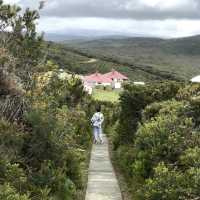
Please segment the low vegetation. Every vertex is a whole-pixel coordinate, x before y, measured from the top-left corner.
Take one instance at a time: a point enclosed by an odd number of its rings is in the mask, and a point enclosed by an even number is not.
[[[200,162],[198,153],[200,148],[199,119],[198,115],[199,113],[199,85],[191,85],[187,86],[174,82],[168,82],[154,85],[142,86],[135,86],[127,85],[120,99],[120,104],[121,110],[119,115],[119,119],[116,131],[112,136],[114,148],[116,163],[121,170],[129,184],[129,187],[134,199],[139,200],[151,200],[164,199],[168,200],[187,199],[198,199],[200,195],[199,192],[199,168]]]
[[[20,7],[7,5],[0,1],[0,19],[1,23],[0,54],[0,199],[25,200],[73,200],[84,199],[84,192],[86,185],[87,169],[89,153],[91,145],[91,134],[89,120],[95,108],[95,103],[83,90],[83,86],[81,81],[74,77],[63,79],[60,78],[59,66],[47,58],[45,54],[47,47],[41,36],[36,33],[36,21],[39,17],[38,12],[29,10],[21,11]],[[8,26],[11,32],[6,32]]]
[[[119,96],[121,91],[120,90],[104,89],[106,90],[102,89],[94,89],[93,93],[92,95],[95,100],[102,101],[106,101],[116,103],[119,101]]]

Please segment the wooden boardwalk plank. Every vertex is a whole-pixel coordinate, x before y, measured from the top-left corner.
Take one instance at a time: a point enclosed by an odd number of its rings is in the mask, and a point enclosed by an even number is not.
[[[87,184],[86,200],[122,200],[120,189],[112,166],[109,154],[108,146],[108,142],[106,137],[105,135],[103,136],[104,140],[104,144],[93,145],[89,170],[88,185]]]

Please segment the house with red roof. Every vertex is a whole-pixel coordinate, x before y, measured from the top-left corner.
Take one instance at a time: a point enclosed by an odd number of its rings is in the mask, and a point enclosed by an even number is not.
[[[128,77],[127,77],[119,72],[113,69],[111,72],[104,74],[104,76],[113,80],[124,81],[128,80]]]
[[[111,85],[112,81],[110,78],[104,76],[103,74],[97,72],[95,73],[84,77],[84,79],[83,79],[85,84],[93,87],[99,85],[107,86]]]
[[[128,77],[127,77],[119,72],[113,69],[112,71],[103,75],[103,76],[112,80],[112,87],[116,89],[119,89],[123,86],[122,85],[123,82],[128,80]]]
[[[119,72],[113,69],[111,72],[104,74],[102,74],[97,72],[93,74],[86,76],[85,76],[81,79],[83,79],[84,86],[87,92],[88,90],[89,92],[90,93],[91,93],[91,89],[99,85],[106,86],[110,86],[114,89],[118,89],[122,87],[122,84],[123,82],[128,80],[128,77],[127,77]]]

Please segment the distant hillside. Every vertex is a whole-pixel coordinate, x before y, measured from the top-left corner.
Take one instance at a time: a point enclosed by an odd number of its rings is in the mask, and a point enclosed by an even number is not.
[[[116,63],[105,61],[101,59],[94,59],[92,60],[93,57],[89,57],[91,56],[77,51],[71,48],[68,48],[61,44],[57,44],[52,42],[49,42],[48,55],[48,59],[52,60],[55,63],[61,68],[66,69],[71,72],[73,72],[79,74],[88,74],[92,72],[98,71],[103,72],[107,72],[112,68],[118,68],[121,66]]]
[[[176,39],[172,39],[144,38],[134,37],[136,38],[104,38],[95,40],[74,42],[66,41],[65,44],[67,48],[75,50],[79,53],[92,56],[99,59],[109,61],[116,63],[121,66],[121,71],[125,71],[132,79],[135,79],[135,70],[141,70],[144,74],[140,78],[144,76],[144,79],[150,79],[154,78],[159,79],[167,78],[171,79],[175,78],[188,80],[195,75],[200,73],[200,36],[195,36],[191,37]],[[139,79],[137,75],[136,77],[137,81]],[[127,66],[126,70],[122,69]]]
[[[74,43],[77,39],[78,41],[83,40],[83,41],[87,40],[94,40],[106,38],[118,39],[127,38],[131,36],[121,34],[120,32],[107,32],[98,30],[98,31],[94,29],[95,30],[79,29],[67,29],[69,30],[65,33],[46,33],[44,34],[45,40],[49,41],[58,42],[68,42],[72,40]],[[134,37],[140,37],[143,35],[139,34],[134,34]]]
[[[183,38],[177,39],[175,39],[167,40],[161,43],[160,46],[163,50],[165,53],[165,51],[172,54],[179,54],[195,56],[195,55],[199,56],[200,54],[200,35],[196,36]]]
[[[89,74],[98,71],[102,73],[108,72],[109,71],[113,68],[119,71],[128,76],[131,80],[140,81],[148,81],[164,79],[175,79],[175,77],[167,72],[163,72],[155,70],[150,67],[143,70],[143,67],[139,66],[132,66],[134,65],[128,63],[124,63],[120,61],[102,56],[96,55],[96,56],[90,53],[81,51],[82,50],[77,50],[73,48],[64,46],[64,45],[51,42],[49,42],[48,55],[48,59],[52,60],[55,63],[61,68],[78,74]],[[94,59],[91,58],[96,58]]]

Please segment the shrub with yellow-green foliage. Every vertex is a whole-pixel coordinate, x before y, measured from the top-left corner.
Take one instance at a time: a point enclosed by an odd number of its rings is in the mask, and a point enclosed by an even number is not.
[[[5,185],[0,185],[0,199],[5,200],[31,200],[28,195],[21,195],[18,193],[17,192],[15,188],[10,186],[9,184],[3,184]]]
[[[175,98],[176,95],[179,89],[182,85],[183,84],[179,83],[173,81],[169,81],[169,82],[154,83],[141,86],[131,84],[125,85],[124,90],[121,95],[120,98],[120,103],[121,111],[119,115],[119,120],[120,122],[117,131],[117,136],[116,134],[114,145],[116,149],[119,145],[132,143],[135,136],[136,130],[137,130],[138,122],[140,122],[142,115],[142,110],[148,105],[154,102],[159,101],[164,101],[170,99]]]
[[[0,153],[1,151],[0,158],[0,186],[1,190],[5,189],[5,192],[0,194],[5,195],[5,199],[8,198],[12,198],[8,195],[12,196],[17,190],[16,196],[16,199],[25,194],[27,190],[27,176],[25,170],[21,165],[23,162],[23,157],[21,156],[21,152],[23,148],[24,142],[24,138],[25,134],[21,131],[19,131],[16,125],[13,125],[6,121],[2,119],[0,121]],[[14,198],[15,194],[13,197],[14,200]]]
[[[179,90],[176,96],[179,100],[188,100],[192,97],[199,96],[200,94],[200,87],[198,83],[191,83],[193,84],[188,84],[188,85],[184,87]]]
[[[42,96],[38,97],[34,95],[30,97],[30,102],[32,102],[34,106],[26,114],[26,121],[33,131],[26,138],[24,153],[25,157],[29,157],[27,164],[40,172],[41,173],[33,173],[31,178],[35,185],[43,189],[46,187],[50,188],[52,196],[55,196],[60,199],[71,199],[76,198],[76,192],[83,188],[83,165],[86,161],[87,156],[90,145],[91,137],[88,120],[89,117],[84,109],[86,103],[85,99],[89,98],[83,90],[82,83],[77,79],[61,80],[56,73],[48,80],[48,82],[42,90]],[[40,106],[42,102],[46,106]],[[34,103],[38,101],[37,106]]]
[[[72,76],[64,78],[60,76],[57,65],[47,60],[46,54],[47,48],[40,35],[36,31],[36,22],[39,18],[38,12],[30,9],[22,10],[16,5],[6,5],[0,0],[0,12],[3,17],[1,17],[0,57],[0,199],[15,200],[77,200],[84,198],[85,173],[88,162],[88,156],[91,144],[91,136],[89,119],[93,108],[91,99],[84,93],[82,81]],[[6,31],[9,26],[9,33]]]
[[[176,95],[174,92],[171,100],[168,95],[161,97],[159,103],[159,98],[154,99],[154,101],[149,101],[145,108],[140,107],[140,112],[137,108],[143,102],[145,98],[150,99],[145,95],[146,91],[137,89],[134,91],[126,91],[128,95],[123,96],[122,102],[129,99],[131,104],[136,106],[136,109],[139,113],[135,130],[132,134],[132,139],[128,142],[121,143],[117,148],[116,153],[116,158],[122,171],[130,185],[131,190],[133,194],[133,198],[137,200],[178,200],[176,199],[187,200],[198,199],[200,195],[199,190],[200,180],[199,176],[200,170],[200,150],[200,135],[199,122],[200,104],[198,90],[199,92],[199,86],[195,85],[195,93],[193,90],[194,85],[186,86],[186,89],[180,88]],[[128,115],[122,120],[133,119],[135,115]],[[131,129],[127,129],[128,133],[124,132],[130,139],[130,133]],[[123,104],[121,112],[126,111],[122,109],[127,105]],[[132,107],[133,110],[129,112],[135,113],[134,107]],[[184,95],[183,92],[186,94],[191,93],[191,95]],[[117,132],[115,136],[116,138],[118,133]]]
[[[91,144],[91,138],[89,118],[91,114],[89,108],[94,109],[89,105],[91,100],[83,90],[82,83],[77,79],[73,79],[63,80],[59,79],[59,75],[57,72],[52,76],[44,87],[40,88],[40,95],[38,95],[38,84],[35,84],[35,88],[31,91],[27,93],[28,108],[24,114],[23,126],[18,124],[13,125],[9,122],[2,119],[0,122],[0,149],[1,153],[0,168],[0,186],[7,187],[8,192],[4,194],[8,196],[14,194],[13,199],[17,198],[38,199],[45,199],[70,200],[83,198],[83,191],[81,197],[77,195],[84,190],[85,185],[84,178],[88,160],[88,156]]]

